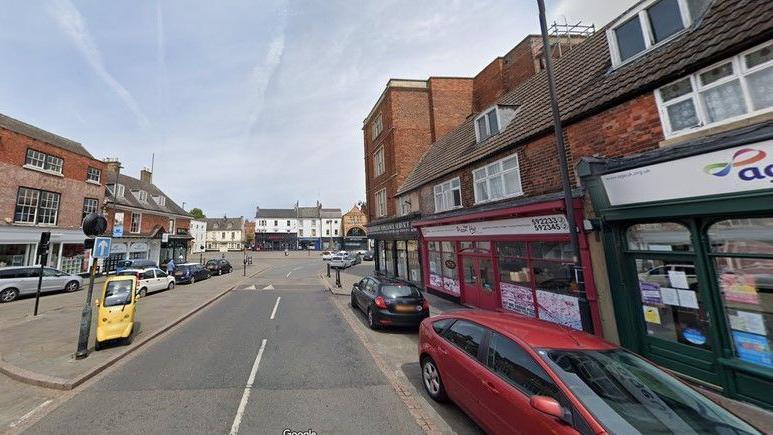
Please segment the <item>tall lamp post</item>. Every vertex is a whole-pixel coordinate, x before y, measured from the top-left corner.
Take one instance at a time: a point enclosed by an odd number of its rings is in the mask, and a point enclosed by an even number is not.
[[[96,266],[96,261],[93,260],[90,270],[89,284],[84,307],[82,313],[77,350],[75,355],[76,359],[82,359],[88,356],[88,344],[92,319],[92,300]],[[91,237],[98,236],[104,233],[107,228],[107,220],[101,215],[95,213],[91,213],[83,219],[83,231],[86,236]],[[94,247],[94,239],[87,239],[84,244],[84,247]]]

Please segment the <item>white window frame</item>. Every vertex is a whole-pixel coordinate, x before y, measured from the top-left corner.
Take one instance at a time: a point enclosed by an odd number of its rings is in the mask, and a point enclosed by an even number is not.
[[[153,199],[156,204],[160,206],[165,206],[165,196],[160,195],[158,196],[154,196]]]
[[[55,175],[62,176],[63,172],[64,159],[60,157],[48,154],[37,150],[33,148],[28,148],[25,157],[24,167],[30,169]]]
[[[140,202],[147,203],[147,199],[148,195],[146,191],[142,190],[137,190],[132,192],[135,196]]]
[[[747,55],[768,46],[773,47],[773,41],[768,41],[736,55],[711,65],[685,77],[680,78],[654,91],[659,114],[664,135],[667,139],[727,124],[773,111],[773,106],[753,111],[751,96],[746,78],[749,75],[767,68],[773,68],[773,59],[751,68],[747,68],[743,58]],[[700,93],[737,79],[739,80],[747,112],[741,115],[724,119],[720,121],[708,122],[708,115]],[[697,126],[677,131],[672,131],[671,122],[668,116],[667,108],[672,105],[688,99],[692,99],[699,122]],[[664,102],[661,93],[661,89],[688,78],[693,90],[686,94]],[[700,75],[727,63],[731,63],[733,68],[733,74],[706,85],[700,85]]]
[[[172,234],[174,234],[175,230],[175,219],[169,219],[168,223],[169,227],[168,232]]]
[[[15,196],[14,207],[14,223],[45,226],[56,226],[58,219],[58,211],[61,204],[61,193],[20,186],[19,187]],[[34,198],[34,204],[19,204],[19,195],[22,189],[33,194]],[[17,208],[20,207],[32,208],[31,212],[28,210],[26,214],[32,217],[30,220],[16,220]],[[41,213],[42,209],[53,210],[53,218],[51,222],[41,222],[40,220],[43,213]],[[43,203],[44,200],[43,195],[50,195],[49,200],[55,203],[55,207],[46,207]]]
[[[463,207],[462,201],[460,177],[457,177],[438,184],[433,187],[433,193],[435,209],[435,213],[446,211]],[[453,205],[453,193],[456,189],[459,191],[460,205]]]
[[[654,48],[667,43],[684,32],[692,25],[692,21],[687,0],[677,0],[682,20],[683,28],[679,31],[661,41],[655,43],[650,24],[649,17],[647,11],[651,6],[661,0],[649,0],[642,3],[635,9],[629,12],[618,19],[615,24],[607,29],[606,34],[610,51],[613,69],[626,64],[640,57]],[[615,31],[622,25],[634,17],[638,18],[642,31],[645,48],[640,52],[623,61],[620,56],[620,53]]]
[[[493,106],[483,111],[475,118],[473,123],[476,137],[476,142],[482,142],[496,134],[500,133],[503,129],[501,114],[501,112],[497,106]],[[488,114],[493,111],[495,111],[497,120],[498,130],[497,132],[492,134],[488,116]],[[487,133],[486,137],[482,138],[480,132],[478,128],[478,122],[481,118],[485,119],[485,124]]]
[[[374,158],[373,162],[374,168],[374,177],[377,177],[381,175],[385,172],[384,150],[383,146],[377,149],[374,153]]]
[[[113,184],[109,186],[108,185],[108,190],[116,197],[124,197],[125,192],[125,188],[123,185],[119,184]]]
[[[387,215],[386,189],[382,189],[377,191],[375,195],[376,199],[376,215],[379,217],[383,217]]]
[[[141,227],[142,213],[134,212],[132,212],[130,218],[130,233],[132,233],[136,234],[141,232]],[[134,228],[135,221],[134,216],[136,215],[139,217],[136,221],[137,225],[136,226],[136,231]]]
[[[518,155],[516,153],[496,161],[474,169],[472,171],[473,184],[475,200],[475,204],[497,201],[502,199],[520,196],[524,194]],[[505,194],[499,197],[491,197],[491,180],[497,177],[501,178],[503,192],[505,187],[504,175],[511,172],[516,172],[518,176],[518,180],[519,190],[509,194]],[[478,183],[482,181],[486,181],[486,190],[488,198],[482,199]],[[503,170],[503,161],[515,158],[515,166],[507,170]],[[499,171],[493,176],[488,176],[488,168],[499,164]],[[477,178],[475,173],[483,169],[486,173],[485,176]]]
[[[83,203],[82,220],[90,213],[97,213],[99,209],[99,200],[96,198],[85,197]]]
[[[87,168],[86,181],[88,182],[92,182],[98,184],[100,183],[101,179],[101,170],[97,168],[91,167],[90,166]]]
[[[374,120],[371,126],[371,140],[375,140],[381,133],[383,130],[383,122],[382,115],[383,114],[379,113]]]

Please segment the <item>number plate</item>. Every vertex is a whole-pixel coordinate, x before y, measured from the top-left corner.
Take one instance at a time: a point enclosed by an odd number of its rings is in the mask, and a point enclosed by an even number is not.
[[[396,311],[401,312],[416,312],[417,310],[415,305],[410,305],[400,304],[396,306]]]

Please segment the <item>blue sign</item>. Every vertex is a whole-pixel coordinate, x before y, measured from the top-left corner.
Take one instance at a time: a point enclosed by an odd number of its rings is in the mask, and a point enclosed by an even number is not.
[[[120,226],[115,226],[113,229],[112,236],[115,237],[123,237],[123,227],[122,225]]]
[[[111,245],[111,238],[107,237],[96,237],[94,241],[94,246],[92,256],[99,259],[104,259],[108,257],[110,253]]]
[[[769,368],[773,368],[773,353],[770,348],[767,337],[749,333],[737,331],[732,331],[737,354],[739,359],[764,366]]]

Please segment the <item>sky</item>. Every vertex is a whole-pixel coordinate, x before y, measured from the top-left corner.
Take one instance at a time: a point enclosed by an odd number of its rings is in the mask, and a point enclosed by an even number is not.
[[[0,112],[83,144],[95,158],[117,158],[123,163],[122,173],[135,176],[153,160],[154,183],[179,205],[202,208],[208,216],[254,216],[256,208],[288,208],[295,204],[348,208],[365,199],[362,122],[391,78],[425,79],[430,76],[473,76],[497,56],[504,54],[528,34],[539,32],[536,0],[303,0],[130,0],[4,0],[0,13],[0,52],[5,54],[0,73]],[[635,0],[546,0],[547,20],[592,23],[600,28],[633,4]]]

